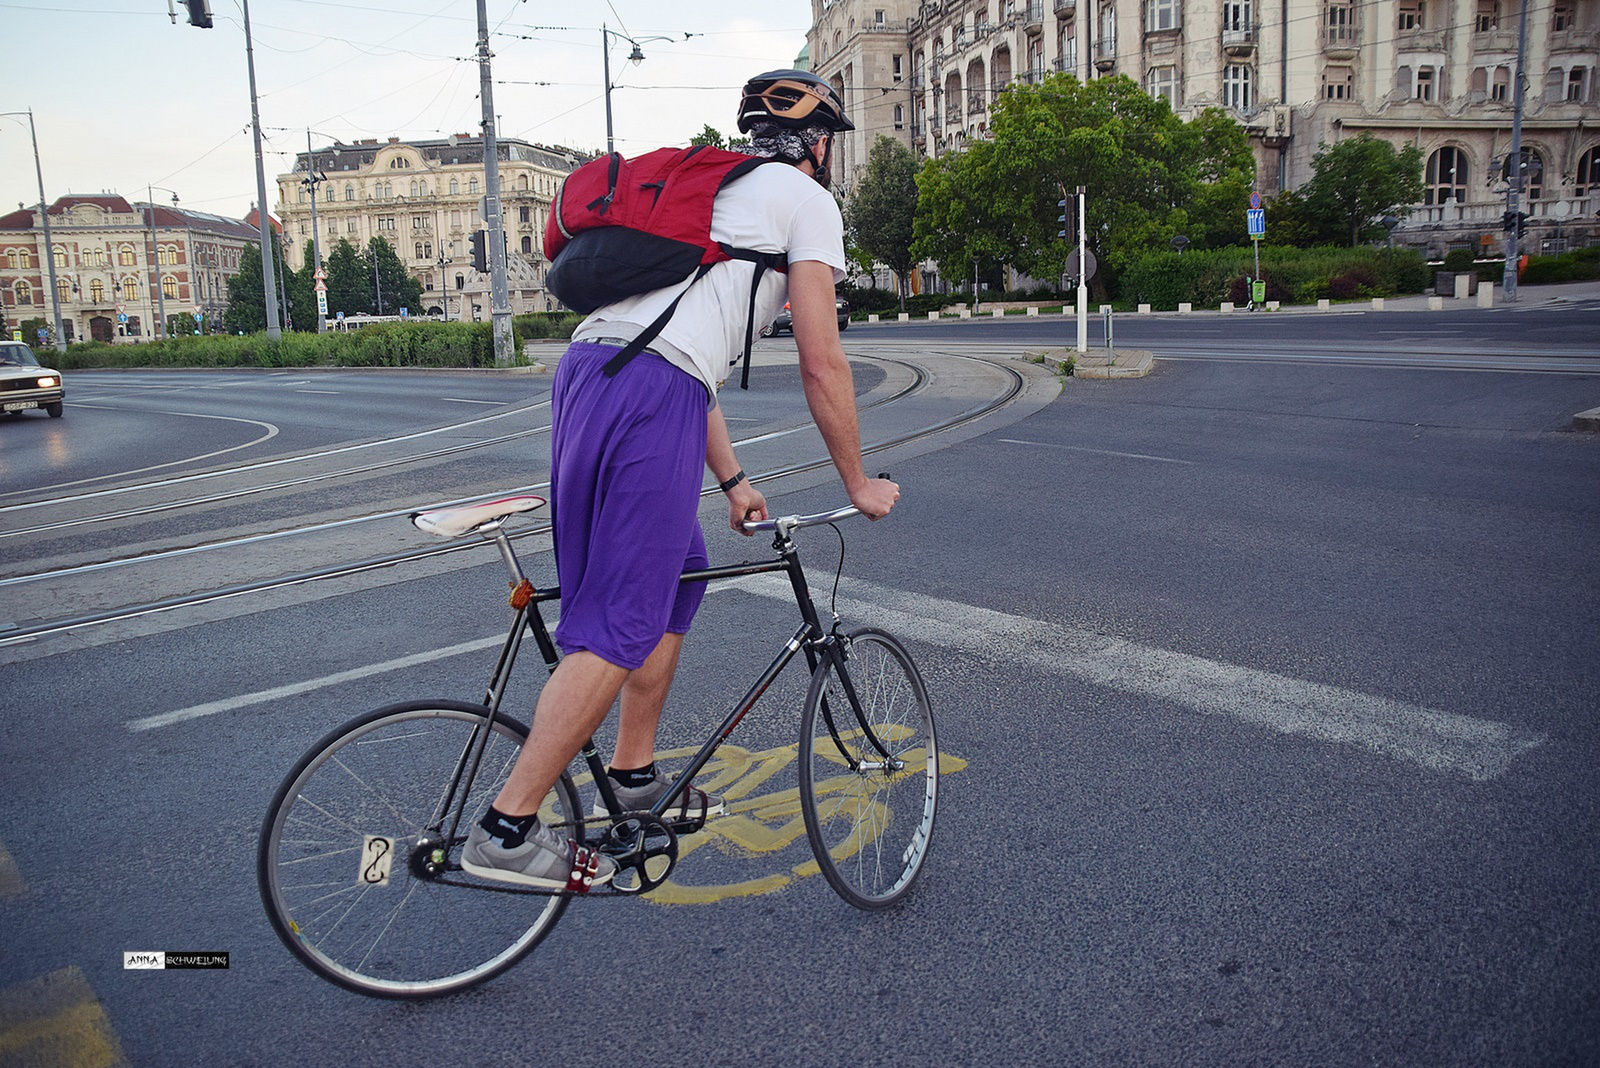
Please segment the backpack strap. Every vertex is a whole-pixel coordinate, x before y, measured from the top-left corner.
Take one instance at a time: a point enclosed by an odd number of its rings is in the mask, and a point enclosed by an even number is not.
[[[710,270],[712,264],[703,264],[698,269],[690,282],[661,314],[604,365],[603,372],[608,377],[614,377],[655,339],[671,318],[684,294]]]
[[[787,259],[783,253],[771,253],[739,248],[723,243],[719,243],[722,250],[729,258],[752,262],[754,266],[747,317],[747,326],[742,361],[740,388],[747,391],[754,334],[754,315],[759,286],[767,270],[786,271]]]

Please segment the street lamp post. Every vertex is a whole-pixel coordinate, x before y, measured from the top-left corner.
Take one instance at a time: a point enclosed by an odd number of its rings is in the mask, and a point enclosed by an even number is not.
[[[310,209],[313,244],[313,267],[314,285],[322,282],[322,258],[320,252],[320,240],[317,217],[317,185],[328,177],[317,170],[316,163],[311,144],[311,131],[307,129],[307,177],[301,181],[310,188]],[[319,334],[326,332],[326,318],[324,301],[320,299],[317,302],[317,330]]]
[[[441,247],[439,258],[437,262],[440,270],[440,287],[443,299],[444,322],[449,323],[448,294],[448,285],[447,270],[449,261],[445,258]]]
[[[164,304],[164,291],[162,287],[160,273],[160,253],[155,225],[153,193],[153,188],[163,188],[163,191],[171,193],[175,207],[179,202],[179,196],[175,191],[164,187],[154,187],[147,184],[147,207],[151,249],[150,257],[157,307],[157,326],[152,335],[155,340],[167,338],[167,328]]]
[[[607,140],[607,154],[614,152],[614,144],[611,103],[611,92],[613,88],[610,75],[609,60],[609,38],[616,38],[626,41],[633,46],[627,60],[637,67],[645,58],[639,45],[655,41],[673,41],[679,39],[671,36],[651,36],[635,39],[625,34],[610,30],[603,23],[602,30],[602,44],[604,79]],[[686,41],[694,34],[685,32],[682,39]]]
[[[61,315],[59,294],[55,272],[53,241],[50,228],[35,127],[31,110],[23,112],[0,113],[7,116],[19,117],[26,114],[28,121],[39,190],[39,211],[45,246],[44,261],[47,269],[55,337],[55,346],[58,352],[65,352],[66,344]]]
[[[1386,214],[1380,220],[1380,224],[1386,229],[1387,251],[1387,259],[1392,265],[1392,258],[1393,242],[1392,235],[1394,228],[1399,224],[1399,219],[1395,216]]]

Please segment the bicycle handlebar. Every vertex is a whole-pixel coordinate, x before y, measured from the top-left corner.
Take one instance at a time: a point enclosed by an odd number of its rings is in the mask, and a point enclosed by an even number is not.
[[[780,517],[759,521],[746,521],[742,523],[744,529],[751,532],[777,530],[781,528],[784,532],[805,527],[825,524],[861,515],[860,510],[853,506],[847,506],[827,512],[804,515],[795,515]]]

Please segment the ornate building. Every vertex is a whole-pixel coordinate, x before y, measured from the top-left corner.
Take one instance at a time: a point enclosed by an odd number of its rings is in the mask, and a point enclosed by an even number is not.
[[[336,242],[344,238],[361,250],[373,236],[387,240],[410,272],[424,284],[425,314],[447,314],[451,320],[489,320],[489,275],[472,270],[468,237],[483,226],[480,203],[486,188],[482,138],[456,134],[441,140],[403,141],[398,138],[341,143],[298,155],[292,173],[278,176],[279,216],[284,223],[285,254],[292,269],[301,269],[312,233],[312,186],[307,176],[314,176],[319,246],[324,262]],[[515,140],[497,139],[511,306],[514,313],[555,309],[558,305],[543,287],[546,265],[541,252],[543,228],[552,199],[564,177],[584,161],[584,157]]]
[[[217,325],[227,302],[227,280],[238,273],[241,250],[259,240],[258,232],[244,221],[173,207],[128,202],[118,195],[61,196],[49,208],[57,291],[66,340],[129,341],[154,337],[163,309],[167,317],[201,315]],[[52,319],[48,266],[43,259],[44,237],[37,209],[22,209],[0,218],[0,294],[10,326],[31,318]]]
[[[1503,172],[1511,138],[1518,4],[1513,0],[899,0],[812,0],[814,19],[807,45],[813,69],[841,90],[858,131],[841,139],[842,185],[849,190],[876,135],[887,134],[931,157],[987,135],[989,106],[1008,85],[1066,71],[1082,80],[1125,73],[1187,118],[1206,106],[1224,107],[1248,129],[1258,162],[1258,190],[1269,193],[1304,185],[1319,146],[1364,133],[1420,147],[1426,162],[1424,198],[1394,236],[1438,255],[1452,245],[1499,246],[1505,199]],[[1595,72],[1600,65],[1600,0],[1552,0],[1529,6],[1523,139],[1533,177],[1527,201],[1534,251],[1558,251],[1569,242],[1600,239],[1600,111]]]

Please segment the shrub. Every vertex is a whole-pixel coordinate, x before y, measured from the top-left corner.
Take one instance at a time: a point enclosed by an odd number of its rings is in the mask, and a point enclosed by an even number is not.
[[[1520,274],[1521,284],[1535,285],[1587,280],[1600,278],[1600,245],[1589,249],[1577,250],[1559,255],[1530,257],[1528,264]]]
[[[1468,273],[1474,271],[1476,260],[1474,252],[1467,248],[1453,248],[1447,252],[1443,260],[1442,270],[1453,273]]]

